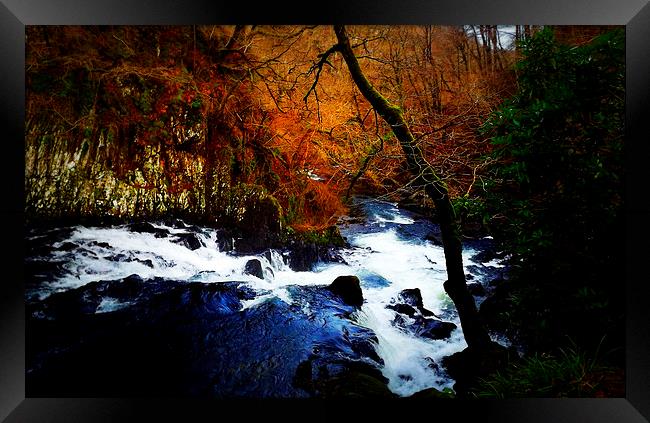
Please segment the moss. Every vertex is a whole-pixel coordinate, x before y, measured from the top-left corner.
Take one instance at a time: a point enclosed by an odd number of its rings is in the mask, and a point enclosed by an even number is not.
[[[337,247],[345,247],[347,244],[345,240],[342,236],[337,226],[333,225],[323,229],[313,229],[305,231],[296,231],[294,228],[288,227],[284,230],[283,234],[285,238],[284,241],[294,240],[301,241],[305,243],[314,244],[318,246]]]
[[[559,354],[534,354],[523,359],[511,362],[506,369],[484,378],[473,392],[474,397],[482,398],[544,397],[584,397],[615,396],[623,393],[624,379],[622,369],[606,366],[598,356],[592,357],[585,352],[574,347],[559,350]]]

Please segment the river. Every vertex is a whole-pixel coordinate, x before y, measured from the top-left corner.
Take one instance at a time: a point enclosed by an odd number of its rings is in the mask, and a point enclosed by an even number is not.
[[[344,263],[317,263],[310,272],[295,272],[288,264],[290,258],[286,252],[270,251],[260,255],[240,255],[235,252],[219,251],[218,231],[206,228],[179,224],[150,223],[154,231],[135,232],[124,225],[101,227],[78,226],[29,232],[27,239],[29,245],[34,245],[27,258],[28,270],[27,300],[34,322],[54,319],[44,315],[55,306],[41,306],[66,293],[79,292],[82,298],[89,298],[92,294],[84,290],[100,281],[130,280],[153,281],[170,280],[190,283],[209,284],[239,283],[245,286],[249,294],[240,297],[241,304],[235,314],[242,315],[260,310],[266,304],[283,304],[311,321],[323,305],[312,303],[322,297],[305,294],[307,288],[328,285],[338,276],[355,275],[359,278],[364,298],[363,305],[348,316],[354,325],[375,332],[371,344],[380,360],[373,362],[387,380],[389,390],[400,396],[407,396],[430,387],[440,389],[451,388],[454,382],[438,364],[442,358],[466,348],[457,314],[442,285],[446,278],[443,249],[436,240],[440,238],[438,227],[418,214],[399,208],[396,204],[372,199],[357,198],[355,207],[364,217],[340,219],[339,228],[350,247],[338,251]],[[424,308],[441,320],[453,323],[457,326],[446,339],[430,339],[407,329],[411,319],[388,307],[399,302],[400,292],[416,288],[420,291]],[[465,241],[463,255],[468,281],[488,287],[488,282],[505,271],[502,264],[485,253],[494,249],[490,237]],[[111,290],[94,290],[92,295],[97,296],[91,311],[82,315],[116,315],[135,306],[143,295],[111,295]],[[54,364],[29,358],[48,356],[63,348],[49,344],[37,351],[28,352],[28,373]],[[277,388],[277,392],[272,392],[284,377],[279,369],[274,376],[275,382],[259,388],[259,396],[300,396],[291,388]],[[249,274],[244,270],[251,259],[259,259],[263,269],[263,278]],[[284,351],[285,373],[293,372],[299,359],[288,358]],[[198,242],[190,248],[185,240],[191,233]],[[248,396],[256,396],[255,390],[247,392]],[[227,360],[238,360],[236,354]],[[477,296],[479,304],[484,297]],[[248,320],[243,327],[251,326]]]

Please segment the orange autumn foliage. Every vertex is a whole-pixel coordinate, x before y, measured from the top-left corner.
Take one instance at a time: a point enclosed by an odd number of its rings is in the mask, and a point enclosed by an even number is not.
[[[346,194],[372,194],[395,200],[414,191],[403,165],[403,156],[390,131],[358,92],[339,55],[333,52],[320,69],[314,64],[337,40],[329,26],[237,26],[198,26],[30,27],[27,31],[27,167],[28,213],[45,214],[68,207],[81,213],[114,214],[171,212],[209,215],[224,221],[235,221],[238,208],[226,201],[239,185],[258,187],[279,200],[287,224],[297,229],[318,228],[332,224],[346,209],[343,201]],[[459,27],[387,26],[349,26],[355,51],[369,79],[393,103],[402,109],[431,165],[447,176],[451,194],[465,194],[478,187],[487,143],[475,131],[488,113],[511,89],[512,76],[507,65],[514,60],[514,51],[499,50],[500,72],[486,70],[472,44],[471,32]],[[70,194],[58,195],[48,187],[69,188]],[[102,189],[93,189],[88,180],[99,179]],[[53,144],[41,141],[48,134],[55,134]]]

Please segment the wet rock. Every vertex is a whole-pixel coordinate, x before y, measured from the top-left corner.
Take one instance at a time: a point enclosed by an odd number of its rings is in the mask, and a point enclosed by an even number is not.
[[[327,288],[327,289],[339,296],[346,304],[359,307],[363,306],[363,297],[359,279],[355,276],[338,276]]]
[[[216,232],[217,242],[219,251],[224,252],[230,252],[234,250],[234,238],[232,234],[228,231],[224,229],[218,229]]]
[[[62,260],[49,260],[45,261],[25,260],[24,265],[26,289],[26,299],[36,299],[38,296],[38,288],[42,286],[42,284],[61,277],[65,275],[68,271],[66,267],[66,261]]]
[[[183,309],[187,308],[193,314],[208,314],[210,315],[231,314],[239,311],[242,307],[240,300],[240,295],[238,287],[234,284],[219,283],[215,284],[191,283],[184,287],[180,287],[171,292],[170,299],[178,302],[173,306],[178,309]]]
[[[331,247],[310,242],[300,241],[294,241],[289,246],[286,252],[289,257],[288,263],[290,268],[295,271],[311,271],[316,263],[320,262],[337,263],[346,263],[344,259],[340,254],[335,247]]]
[[[182,220],[174,217],[168,217],[164,219],[163,218],[162,223],[167,226],[178,229],[184,229],[188,227]]]
[[[154,266],[153,260],[149,259],[140,259],[131,255],[120,253],[118,254],[104,256],[104,259],[115,262],[137,262],[142,264],[152,269]]]
[[[135,261],[139,262],[150,268],[153,268],[154,266],[153,261],[150,259],[144,259],[146,260],[139,259],[135,259]]]
[[[481,284],[477,282],[473,282],[475,283],[471,283],[467,284],[467,288],[470,294],[474,296],[482,296],[486,295],[486,291],[482,284]]]
[[[289,247],[289,265],[292,270],[297,271],[311,271],[314,264],[320,261],[320,248],[314,243],[305,242],[300,240],[292,243]]]
[[[58,228],[51,228],[47,225],[41,226],[37,224],[30,223],[28,228],[26,228],[25,247],[25,252],[27,256],[35,257],[38,256],[44,256],[50,254],[52,250],[52,244],[68,239],[74,230],[74,228]]]
[[[453,323],[434,319],[416,318],[416,333],[420,336],[435,340],[446,339],[450,337],[453,330],[454,330],[458,327]]]
[[[402,314],[406,315],[410,317],[414,317],[417,313],[416,309],[411,306],[407,304],[391,304],[386,306],[386,308],[391,309],[401,314]]]
[[[72,242],[66,242],[64,243],[58,247],[53,248],[58,251],[64,251],[69,252],[79,248],[79,245],[76,244]]]
[[[424,308],[422,299],[421,292],[418,287],[411,289],[407,289],[403,290],[398,294],[397,301],[414,307],[424,316],[435,316],[434,313]]]
[[[133,261],[133,259],[125,254],[121,253],[112,255],[108,256],[105,256],[105,259],[110,261],[119,262],[124,262]]]
[[[281,237],[282,229],[281,221],[282,209],[277,200],[272,195],[264,194],[265,195],[250,197],[247,202],[241,222],[237,226],[237,241],[235,246],[236,250],[245,254],[257,254],[262,252],[268,248],[273,248],[277,246]]]
[[[179,243],[184,246],[191,250],[196,250],[204,246],[199,238],[196,233],[188,232],[190,233],[176,234],[176,238],[175,242]]]
[[[144,280],[140,275],[136,274],[131,274],[122,280],[123,283],[136,284],[140,284],[145,281]]]
[[[163,238],[168,236],[171,234],[165,229],[161,228],[157,228],[150,223],[146,222],[136,222],[128,225],[128,229],[132,232],[143,233],[149,233],[153,234],[157,238]]]
[[[393,320],[393,324],[401,327],[414,334],[414,335],[436,340],[446,339],[450,337],[452,332],[458,327],[453,323],[431,318],[426,318],[414,313],[412,316],[406,317],[407,313],[402,313],[395,316]]]
[[[260,259],[250,259],[246,264],[244,269],[244,273],[254,276],[261,279],[264,279],[264,273],[262,265]]]
[[[454,387],[458,397],[467,397],[470,390],[478,382],[480,378],[488,376],[490,374],[503,369],[510,361],[518,359],[518,354],[514,348],[508,349],[496,343],[492,342],[487,348],[480,350],[473,348],[467,348],[442,359],[442,365],[447,371],[451,378],[456,380]]]
[[[340,219],[340,224],[347,225],[360,225],[365,223],[367,219],[366,217],[362,216],[352,216],[348,217],[344,217]]]
[[[342,247],[350,247],[347,243],[336,226],[332,226],[322,231],[313,231],[300,234],[294,234],[286,244],[286,251],[289,256],[289,265],[292,270],[297,271],[311,271],[314,265],[319,262],[331,262],[346,263],[338,250]]]
[[[492,279],[488,284],[489,287],[487,296],[480,306],[479,311],[479,315],[489,329],[503,333],[508,333],[513,329],[508,315],[515,309],[515,305],[512,301],[512,283],[508,280],[501,278]]]
[[[419,288],[415,288],[411,289],[406,289],[401,291],[398,295],[398,299],[405,303],[419,308],[423,306],[423,302]]]
[[[269,263],[272,263],[273,258],[272,253],[273,252],[269,249],[264,252],[264,256]]]
[[[487,241],[485,246],[478,252],[472,257],[472,260],[476,262],[486,263],[496,259],[500,259],[504,258],[505,254],[504,252],[496,253],[493,248],[486,246],[491,244]]]

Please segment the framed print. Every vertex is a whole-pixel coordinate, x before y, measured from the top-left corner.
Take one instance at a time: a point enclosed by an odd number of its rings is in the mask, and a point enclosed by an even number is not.
[[[647,421],[650,372],[644,261],[646,248],[645,163],[650,64],[647,59],[650,7],[642,0],[561,3],[503,2],[497,4],[398,2],[331,3],[310,7],[200,2],[126,5],[116,1],[4,1],[0,7],[5,145],[3,216],[8,235],[1,297],[0,418],[8,422],[186,419],[235,413],[267,416],[403,418],[416,411],[437,418],[481,418],[490,421]]]

